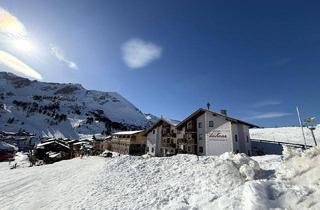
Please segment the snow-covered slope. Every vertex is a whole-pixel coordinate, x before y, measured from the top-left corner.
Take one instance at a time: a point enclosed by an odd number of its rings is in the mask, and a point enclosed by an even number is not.
[[[11,73],[0,72],[0,130],[11,131],[15,131],[22,129],[41,135],[50,136],[60,136],[77,138],[81,134],[91,134],[103,132],[109,133],[113,130],[129,129],[131,127],[143,127],[148,126],[150,122],[142,112],[118,93],[114,92],[104,92],[84,89],[80,84],[69,84],[49,83],[34,81],[19,77]]]
[[[243,154],[226,153],[220,156],[204,157],[199,157],[192,155],[180,155],[163,158],[148,158],[128,156],[123,156],[106,159],[99,157],[90,157],[82,159],[75,159],[63,161],[50,165],[29,168],[21,164],[21,157],[18,161],[18,169],[10,170],[7,162],[0,162],[0,179],[0,209],[103,209],[233,209],[256,210],[279,209],[320,209],[320,164],[320,147],[316,147],[303,152],[296,151],[285,147],[283,158],[274,155],[250,158]]]
[[[302,135],[301,127],[279,127],[277,128],[267,128],[251,129],[249,130],[251,139],[259,139],[264,140],[277,141],[293,143],[304,144],[303,136]],[[308,145],[314,145],[314,141],[311,134],[310,129],[303,127],[306,139]],[[314,131],[316,139],[318,140],[318,143],[320,143],[320,126],[318,125]]]
[[[144,115],[146,116],[146,120],[147,118],[150,122],[155,123],[160,119],[160,118],[156,116],[149,113]]]

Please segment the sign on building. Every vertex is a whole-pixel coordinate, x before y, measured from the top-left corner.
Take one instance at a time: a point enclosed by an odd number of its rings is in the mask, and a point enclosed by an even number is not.
[[[227,141],[230,135],[230,131],[228,130],[212,130],[208,135],[208,140],[215,141]]]

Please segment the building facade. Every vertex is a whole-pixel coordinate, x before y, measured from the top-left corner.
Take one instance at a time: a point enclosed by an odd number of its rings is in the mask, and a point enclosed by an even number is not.
[[[146,152],[147,153],[153,156],[167,156],[174,155],[178,153],[177,140],[179,137],[179,133],[177,132],[176,125],[179,123],[176,121],[163,118],[159,120],[151,127],[146,131],[145,136],[147,137],[147,141]]]
[[[26,132],[6,132],[0,131],[0,140],[13,145],[17,147],[19,151],[27,152],[33,149],[35,146],[40,140],[40,139],[33,134]]]
[[[112,136],[96,135],[95,135],[93,139],[93,148],[96,153],[99,154],[105,151],[106,150],[111,150],[111,144]]]
[[[141,155],[145,154],[146,144],[146,136],[144,136],[144,132],[143,130],[140,130],[136,131],[125,131],[119,132],[112,134],[111,145],[111,151],[117,152],[121,154],[136,155]]]
[[[181,148],[188,153],[200,155],[219,155],[225,152],[245,153],[248,155],[252,155],[251,144],[249,133],[249,128],[256,127],[256,126],[240,120],[227,116],[226,111],[219,113],[200,108],[177,125],[177,129],[179,130],[184,134],[184,138],[177,142],[179,148]]]

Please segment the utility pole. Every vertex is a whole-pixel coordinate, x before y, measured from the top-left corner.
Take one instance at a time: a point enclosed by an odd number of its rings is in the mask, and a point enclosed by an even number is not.
[[[309,127],[310,130],[315,144],[316,147],[317,145],[317,143],[314,133],[315,128],[313,127]]]
[[[310,117],[304,120],[312,135],[314,142],[315,146],[317,146],[317,142],[314,134],[314,129],[315,131],[316,127],[312,125],[310,126],[307,124],[310,123],[310,124],[316,121],[316,118],[314,117]]]
[[[307,149],[307,145],[305,136],[302,123],[300,116],[299,108],[297,107],[296,106],[297,116],[298,114],[299,123],[301,128],[304,141],[305,149]]]

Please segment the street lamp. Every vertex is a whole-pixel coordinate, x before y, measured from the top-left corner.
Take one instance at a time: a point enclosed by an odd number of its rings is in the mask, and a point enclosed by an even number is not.
[[[316,121],[316,117],[309,117],[311,118],[306,118],[304,121],[311,132],[315,145],[316,146],[317,146],[317,142],[314,134],[314,131],[316,127],[311,125],[312,126],[308,126],[308,123],[310,123],[310,124]]]

